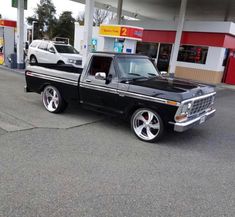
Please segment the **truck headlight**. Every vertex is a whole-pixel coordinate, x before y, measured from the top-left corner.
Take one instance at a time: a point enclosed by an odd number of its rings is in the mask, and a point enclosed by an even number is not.
[[[184,114],[188,114],[192,106],[192,103],[190,102],[188,103],[187,103],[182,106],[181,113]]]
[[[68,63],[73,64],[77,63],[76,62],[76,60],[74,59],[68,59]]]
[[[175,117],[175,121],[180,122],[186,121],[188,117],[190,111],[192,107],[192,102],[188,102],[184,104],[180,107],[179,108]]]

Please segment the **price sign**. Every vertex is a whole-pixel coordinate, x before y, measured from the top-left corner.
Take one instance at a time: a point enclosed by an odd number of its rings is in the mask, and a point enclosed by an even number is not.
[[[12,7],[17,8],[18,6],[18,0],[12,0]],[[27,10],[27,0],[24,0],[24,9]]]

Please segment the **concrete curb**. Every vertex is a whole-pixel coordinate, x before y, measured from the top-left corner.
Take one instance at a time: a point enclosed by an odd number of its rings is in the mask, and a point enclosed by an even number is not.
[[[216,87],[216,89],[226,89],[235,90],[235,85],[231,85],[222,83],[220,85],[219,83]]]
[[[7,70],[18,74],[22,74],[22,76],[25,72],[25,69],[12,69],[6,66],[2,65],[0,65],[0,69]]]

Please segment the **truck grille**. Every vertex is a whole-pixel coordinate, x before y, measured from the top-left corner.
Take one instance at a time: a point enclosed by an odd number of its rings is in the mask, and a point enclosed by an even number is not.
[[[190,115],[194,115],[205,111],[207,109],[213,104],[214,100],[214,95],[200,99],[194,101],[193,104],[192,109],[191,107]]]

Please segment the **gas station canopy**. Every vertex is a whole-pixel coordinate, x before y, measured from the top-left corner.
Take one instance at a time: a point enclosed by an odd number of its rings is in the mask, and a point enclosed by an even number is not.
[[[181,0],[146,0],[142,1],[132,0],[123,0],[122,10],[123,9],[122,14],[139,19],[169,20],[176,20],[178,17]],[[235,21],[235,0],[189,0],[187,8],[186,17],[187,20],[193,20],[222,21]],[[117,5],[118,0],[96,0],[94,5],[98,8],[105,9],[115,12],[117,11]],[[85,4],[85,0],[71,0],[73,1]]]

